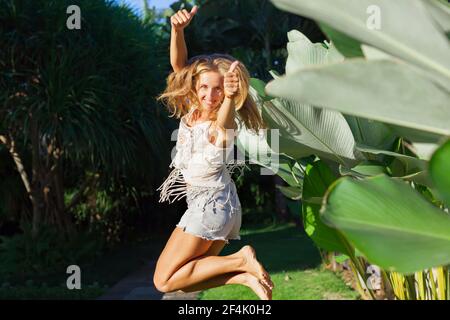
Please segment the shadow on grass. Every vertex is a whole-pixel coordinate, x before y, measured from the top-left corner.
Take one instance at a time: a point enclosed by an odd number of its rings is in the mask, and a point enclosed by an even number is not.
[[[318,267],[321,263],[321,258],[318,250],[310,238],[305,234],[303,230],[293,224],[287,224],[283,225],[278,225],[245,229],[241,230],[241,241],[231,241],[229,245],[224,248],[221,255],[228,255],[238,250],[243,246],[248,244],[255,248],[258,259],[265,267],[269,272],[278,272],[294,270],[304,270]]]

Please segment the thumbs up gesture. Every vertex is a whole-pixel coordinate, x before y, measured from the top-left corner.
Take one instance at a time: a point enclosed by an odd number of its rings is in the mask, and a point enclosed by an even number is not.
[[[185,9],[180,10],[171,16],[170,19],[172,28],[178,30],[182,30],[186,27],[187,27],[198,10],[198,6],[194,6],[190,12],[189,12]]]
[[[239,87],[239,79],[237,74],[235,70],[239,63],[239,61],[234,61],[231,65],[228,71],[225,73],[224,78],[224,93],[227,98],[232,98],[238,93]]]

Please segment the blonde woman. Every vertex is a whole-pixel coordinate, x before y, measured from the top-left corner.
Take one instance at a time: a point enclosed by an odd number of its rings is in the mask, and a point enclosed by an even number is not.
[[[170,60],[174,71],[168,77],[166,90],[158,97],[165,102],[172,114],[180,119],[175,156],[170,166],[174,168],[167,179],[160,187],[160,201],[174,201],[186,196],[188,208],[173,231],[157,262],[153,280],[157,289],[162,292],[169,292],[181,290],[185,292],[197,291],[229,284],[241,284],[249,287],[262,299],[271,299],[273,284],[268,273],[257,259],[254,249],[247,245],[235,253],[225,256],[218,256],[225,245],[232,239],[238,240],[242,217],[241,206],[234,183],[231,177],[231,170],[243,164],[238,162],[228,163],[226,159],[233,151],[234,133],[238,126],[235,120],[238,114],[240,124],[256,131],[265,127],[254,102],[248,94],[249,74],[245,67],[231,56],[218,54],[197,56],[187,61],[187,52],[183,31],[198,10],[195,5],[191,12],[180,10],[171,17],[171,28]]]

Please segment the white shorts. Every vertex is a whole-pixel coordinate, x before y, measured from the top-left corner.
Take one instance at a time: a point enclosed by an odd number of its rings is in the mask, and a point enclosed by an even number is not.
[[[208,240],[223,240],[229,243],[229,240],[241,240],[239,233],[241,227],[242,215],[242,211],[235,184],[232,180],[231,182],[222,187],[216,188],[212,188],[192,186],[188,187],[186,197],[188,208],[181,218],[177,226],[183,229],[183,231]]]

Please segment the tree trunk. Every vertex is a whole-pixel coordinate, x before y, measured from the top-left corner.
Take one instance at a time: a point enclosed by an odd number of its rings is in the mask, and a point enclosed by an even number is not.
[[[74,201],[68,208],[65,207],[64,200],[63,171],[62,157],[63,153],[57,138],[52,138],[45,153],[40,144],[40,138],[39,129],[37,121],[31,113],[30,118],[30,135],[32,154],[32,168],[31,183],[21,157],[17,149],[13,134],[4,135],[0,135],[0,142],[6,146],[16,166],[26,190],[32,205],[31,232],[33,240],[38,237],[42,224],[52,225],[56,226],[61,235],[66,236],[66,239],[70,239],[75,233],[75,229],[69,215],[71,206],[75,205]],[[86,186],[83,186],[81,192],[84,192]],[[88,185],[93,181],[90,178]],[[94,176],[94,181],[97,176]]]
[[[64,231],[67,235],[69,239],[72,237],[74,231],[72,222],[65,209],[64,198],[63,174],[61,164],[58,164],[57,171],[54,177],[52,182],[54,193],[55,198],[56,210],[58,215],[61,220],[62,227]]]
[[[60,146],[61,145],[57,137],[53,137],[48,144],[45,162],[46,163],[45,170],[46,174],[45,178],[41,183],[44,187],[45,193],[46,215],[48,219],[47,224],[56,226],[60,234],[64,236],[66,240],[70,240],[74,236],[75,232],[74,226],[69,215],[69,210],[66,210],[64,200],[63,167],[62,156],[64,152]]]
[[[31,189],[30,184],[27,173],[26,172],[24,168],[23,162],[15,147],[15,141],[11,134],[10,134],[8,139],[6,136],[0,136],[0,142],[2,142],[7,148],[12,157],[24,185],[28,193],[31,197]]]
[[[0,142],[4,144],[7,148],[12,157],[21,178],[27,192],[33,208],[32,217],[32,235],[34,239],[37,235],[42,214],[41,212],[42,208],[42,202],[38,199],[41,199],[38,190],[35,186],[36,182],[34,178],[35,175],[33,173],[33,180],[30,185],[30,180],[24,167],[22,159],[18,152],[16,148],[15,140],[12,134],[9,134],[9,137],[4,136],[0,136]]]

